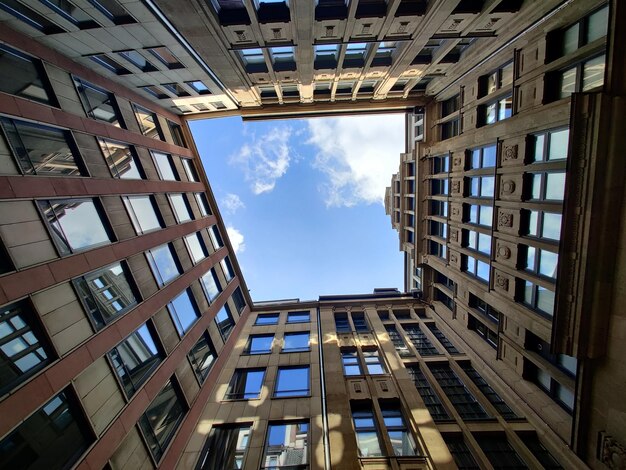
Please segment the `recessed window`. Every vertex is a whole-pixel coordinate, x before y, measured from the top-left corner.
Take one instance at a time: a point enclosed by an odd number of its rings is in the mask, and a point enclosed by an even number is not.
[[[81,29],[97,28],[101,26],[93,20],[93,18],[84,11],[68,1],[39,0],[46,5],[52,10]]]
[[[462,362],[460,364],[463,370],[470,378],[480,390],[482,393],[503,417],[507,420],[519,418],[496,392],[492,388],[472,366],[469,362]]]
[[[219,311],[215,318],[216,324],[224,342],[226,342],[232,331],[235,325],[230,309],[226,303]]]
[[[483,205],[465,205],[467,211],[466,218],[469,223],[490,227],[492,226],[493,218],[493,209],[491,206]]]
[[[308,422],[269,423],[264,453],[261,468],[266,469],[277,470],[282,468],[290,470],[303,469],[308,469],[309,426]]]
[[[210,371],[217,357],[215,350],[208,334],[205,332],[195,344],[189,352],[188,356],[195,374],[201,384],[204,382]]]
[[[553,59],[573,53],[581,47],[606,36],[608,31],[609,11],[608,6],[605,6],[576,22],[563,30],[552,33],[552,38],[550,38],[551,46],[550,50],[556,52],[551,59]]]
[[[168,123],[174,144],[178,146],[187,148],[187,147],[183,132],[182,127],[178,124],[168,120]]]
[[[175,216],[178,223],[183,223],[193,219],[191,211],[187,200],[184,194],[170,194],[169,196],[170,200],[173,210]]]
[[[433,375],[463,420],[476,420],[493,419],[483,408],[447,363],[433,363],[430,369]]]
[[[181,337],[185,334],[198,319],[200,315],[191,291],[190,289],[187,289],[173,299],[167,306],[167,308],[178,332]]]
[[[513,63],[510,62],[490,74],[479,77],[479,97],[485,96],[500,90],[510,89],[513,82]]]
[[[142,134],[148,137],[165,141],[165,139],[161,130],[158,119],[157,114],[143,107],[133,103],[133,110]]]
[[[407,370],[419,394],[422,398],[431,416],[435,422],[449,421],[451,419],[449,414],[437,394],[432,387],[430,383],[418,365],[414,363],[414,365],[407,366]]]
[[[256,369],[236,369],[230,382],[225,398],[231,400],[246,400],[259,398],[265,374],[265,368],[258,368]]]
[[[190,95],[188,91],[181,85],[177,83],[168,83],[166,84],[161,84],[161,86],[172,94],[178,97],[183,97],[188,96]]]
[[[119,127],[125,128],[124,122],[113,93],[98,87],[77,77],[73,77],[74,84],[78,92],[81,103],[88,117]]]
[[[530,176],[529,199],[536,200],[563,201],[564,197],[566,177],[565,172],[561,171],[562,172],[552,172],[530,173],[529,176]]]
[[[89,59],[113,73],[117,75],[127,75],[133,73],[122,65],[105,54],[96,54],[89,56]]]
[[[61,199],[57,200],[39,200],[37,203],[45,219],[51,236],[59,252],[62,256],[111,243],[112,238],[108,232],[108,224],[103,221],[102,211],[96,199]]]
[[[344,373],[344,375],[348,376],[355,375],[362,375],[362,371],[357,352],[355,351],[342,351],[341,355]]]
[[[227,256],[220,261],[220,265],[222,268],[227,282],[230,282],[235,276],[234,270],[228,256]]]
[[[208,256],[208,252],[205,245],[200,232],[196,232],[191,234],[184,237],[185,243],[188,249],[191,259],[194,264],[197,264]]]
[[[260,64],[265,64],[265,61],[262,49],[256,48],[251,49],[243,49],[239,51],[240,56],[245,65]]]
[[[182,421],[186,412],[187,406],[182,394],[177,385],[173,383],[173,379],[169,379],[165,386],[148,406],[145,412],[139,419],[139,425],[148,444],[148,447],[152,455],[157,462],[161,459],[168,445]]]
[[[310,350],[310,332],[300,332],[284,333],[284,343],[282,351],[285,352],[305,352]]]
[[[227,425],[213,427],[210,432],[207,440],[199,459],[198,468],[210,470],[233,469],[243,468],[247,450],[250,441],[251,425]],[[226,446],[224,443],[230,443]]]
[[[381,448],[380,438],[373,413],[371,406],[352,406],[352,417],[360,457],[374,457],[383,455]]]
[[[463,229],[463,237],[464,245],[468,248],[472,250],[480,252],[486,255],[490,255],[491,251],[491,236],[486,234],[482,233],[476,231]]]
[[[561,129],[533,135],[534,145],[532,148],[532,162],[539,162],[561,160],[567,159],[569,143],[569,129]]]
[[[0,351],[0,365],[2,372],[0,379],[0,394],[7,392],[50,363],[53,352],[46,340],[46,337],[39,323],[39,317],[28,301],[22,301],[0,307]]]
[[[295,367],[279,367],[276,382],[274,394],[275,398],[306,396],[310,394],[310,375],[309,366],[297,366]]]
[[[194,193],[200,212],[202,216],[203,218],[212,214],[205,193]]]
[[[527,280],[519,280],[522,284],[522,294],[521,296],[523,303],[531,308],[551,317],[553,317],[555,301],[555,293],[552,289],[555,287],[549,288],[539,285]]]
[[[306,311],[303,311],[299,312],[288,312],[287,319],[287,323],[305,323],[310,322],[310,312]]]
[[[560,238],[562,219],[562,215],[559,213],[555,213],[540,211],[524,211],[524,218],[527,229],[526,234],[533,237],[558,241]]]
[[[132,64],[143,72],[152,72],[158,69],[148,61],[139,51],[133,50],[128,50],[126,51],[117,52],[118,56],[126,60]]]
[[[478,469],[480,468],[464,440],[462,435],[450,434],[443,434],[443,437],[448,448],[453,457],[456,464],[459,469]]]
[[[482,177],[473,177],[469,178],[469,197],[490,198],[494,198],[494,190],[495,178],[492,176],[484,176]]]
[[[468,315],[468,329],[475,332],[490,346],[494,349],[498,349],[498,333],[493,331],[482,322],[474,317],[473,315]]]
[[[154,196],[131,196],[133,197],[124,196],[122,199],[130,216],[134,229],[138,235],[162,228],[164,224],[161,219]]]
[[[494,468],[529,468],[519,456],[509,443],[505,435],[499,434],[474,433],[474,437],[482,450]]]
[[[112,21],[117,25],[130,24],[135,23],[135,21],[122,6],[120,6],[116,0],[87,0]]]
[[[146,255],[153,274],[159,286],[163,286],[181,274],[174,248],[171,244],[165,244],[146,251]]]
[[[481,260],[471,256],[467,255],[462,255],[464,267],[463,271],[476,277],[480,280],[485,282],[489,282],[490,276],[490,269],[489,264]]]
[[[147,49],[149,53],[150,53],[162,63],[170,69],[177,69],[184,68],[184,66],[172,53],[167,47],[156,47]]]
[[[441,140],[445,140],[461,134],[461,121],[458,117],[457,119],[452,119],[446,122],[439,125],[440,129]]]
[[[558,469],[562,468],[560,464],[543,445],[535,433],[519,433],[522,440],[525,445],[533,454],[543,467],[547,469]]]
[[[439,355],[441,354],[424,333],[418,325],[413,324],[409,325],[402,325],[409,339],[418,352],[422,356],[428,356]]]
[[[251,335],[248,340],[248,343],[245,349],[245,352],[252,355],[257,354],[267,354],[271,352],[272,345],[274,337],[274,334],[264,334],[262,335]]]
[[[495,123],[511,117],[512,113],[512,95],[510,95],[478,107],[478,120],[481,125],[487,125]]]
[[[278,324],[279,317],[279,313],[271,313],[267,314],[258,314],[255,323],[255,325],[274,325]]]
[[[478,169],[494,167],[496,166],[496,146],[494,145],[473,149],[469,151],[470,155],[470,169]]]
[[[15,0],[3,0],[0,3],[0,9],[4,10],[15,17],[19,20],[40,31],[45,34],[54,34],[66,32],[56,24],[50,21],[44,16],[38,13]]]
[[[385,374],[386,372],[378,351],[376,350],[367,350],[363,352],[366,369],[368,374],[372,375],[376,375]]]
[[[240,287],[237,287],[233,293],[231,297],[238,313],[241,314],[243,310],[244,310],[246,306],[246,302],[242,293]]]
[[[212,225],[208,230],[209,235],[213,246],[214,250],[218,250],[220,248],[224,246],[224,244],[221,235],[217,226],[218,225]]]
[[[385,329],[387,332],[392,342],[397,353],[401,356],[411,356],[412,354],[410,350],[407,347],[402,337],[394,325],[385,325]],[[379,316],[382,314],[386,314],[388,320],[389,318],[388,312],[379,312]]]
[[[448,173],[450,170],[450,154],[435,156],[431,158],[432,164],[432,175],[443,173]]]
[[[93,271],[73,280],[73,282],[83,306],[98,330],[128,311],[138,303],[139,299],[132,281],[132,277],[125,264],[120,261],[106,267]]]
[[[558,254],[551,251],[545,250],[531,246],[526,246],[526,270],[538,275],[556,280],[557,274]]]
[[[145,176],[134,146],[124,143],[106,139],[98,138],[98,143],[113,177],[124,179],[144,179]]]
[[[211,92],[207,86],[201,81],[192,81],[190,82],[186,82],[187,85],[191,87],[194,91],[201,95],[206,95],[211,94]]]
[[[213,302],[221,292],[222,289],[220,284],[219,279],[214,269],[211,269],[200,278],[201,284],[206,296],[209,303]]]
[[[161,180],[171,181],[175,181],[179,180],[177,171],[176,171],[172,156],[171,155],[155,151],[151,151],[155,164]]]
[[[351,316],[354,327],[354,330],[358,333],[367,332],[371,331],[363,312],[352,312]]]
[[[394,455],[399,456],[411,456],[416,455],[416,444],[412,435],[408,430],[406,424],[399,406],[389,403],[381,404],[381,410],[383,419],[383,423],[392,446]]]
[[[163,89],[158,86],[154,85],[144,85],[137,87],[140,89],[146,92],[152,96],[153,97],[159,99],[167,99],[171,97],[163,90]]]
[[[56,104],[52,91],[46,76],[45,71],[40,61],[18,51],[5,45],[0,44],[0,69],[5,70],[11,70],[11,80],[3,80],[0,84],[0,91],[13,95],[51,105]]]
[[[69,131],[23,121],[6,118],[0,118],[0,124],[5,133],[12,153],[22,172],[27,175],[64,176],[87,176],[76,145]]]
[[[94,438],[72,392],[71,387],[68,387],[45,404],[19,425],[15,430],[0,441],[0,449],[2,449],[2,464],[7,464],[6,468],[71,468],[89,446]],[[45,440],[41,436],[48,436]]]
[[[430,180],[431,195],[449,195],[449,179],[445,178],[434,178]]]
[[[445,100],[440,103],[440,117],[443,118],[459,110],[460,108],[460,96],[458,94],[446,100]]]
[[[108,356],[128,398],[132,397],[142,384],[145,383],[152,372],[163,359],[163,352],[158,348],[155,336],[147,324],[144,324],[109,352]]]

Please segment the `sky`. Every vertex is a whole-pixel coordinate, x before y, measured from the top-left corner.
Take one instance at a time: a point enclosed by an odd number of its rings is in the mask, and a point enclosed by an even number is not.
[[[403,290],[403,257],[399,250],[398,236],[384,210],[384,193],[399,165],[400,153],[404,151],[404,115],[396,114],[245,122],[237,117],[192,121],[190,125],[208,177],[253,301],[292,299],[310,300],[322,295],[371,293],[376,287],[396,287]]]

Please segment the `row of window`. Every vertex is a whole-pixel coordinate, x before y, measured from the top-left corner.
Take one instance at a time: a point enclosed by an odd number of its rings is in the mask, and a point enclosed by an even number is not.
[[[309,365],[304,365],[300,366],[279,366],[277,369],[277,374],[274,386],[273,398],[304,397],[309,396],[311,392],[310,389],[311,382]],[[244,369],[236,369],[230,382],[226,393],[224,399],[229,400],[247,400],[259,398],[265,378],[266,372],[266,368],[246,368]]]
[[[275,325],[279,324],[281,313],[259,313],[256,318],[254,325],[256,326],[271,325]],[[310,311],[291,311],[287,313],[286,322],[287,324],[300,323],[310,323]]]
[[[299,331],[297,332],[287,332],[283,335],[281,352],[285,353],[300,352],[305,352],[310,351],[310,331]],[[244,353],[249,355],[266,354],[271,354],[275,340],[275,335],[271,333],[269,334],[254,334],[249,336],[248,341],[244,349]]]

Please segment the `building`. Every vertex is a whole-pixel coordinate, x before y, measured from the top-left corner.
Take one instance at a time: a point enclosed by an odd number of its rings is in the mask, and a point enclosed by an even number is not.
[[[430,0],[280,2],[125,0],[0,0],[0,417],[0,468],[440,468],[620,468],[625,458],[623,313],[624,237],[619,215],[624,212],[623,120],[624,72],[624,7],[617,1],[494,1]],[[407,147],[387,195],[387,208],[405,254],[405,294],[383,289],[370,294],[252,303],[186,121],[239,114],[246,119],[407,110]]]

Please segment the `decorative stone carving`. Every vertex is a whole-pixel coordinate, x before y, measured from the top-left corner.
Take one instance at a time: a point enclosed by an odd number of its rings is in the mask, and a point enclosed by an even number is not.
[[[237,41],[240,42],[246,42],[247,40],[247,38],[245,34],[245,31],[241,30],[237,30],[239,31],[235,31],[235,33],[237,37]]]
[[[450,232],[450,237],[451,241],[453,241],[457,242],[458,240],[458,232],[455,230],[454,230]]]
[[[502,194],[507,195],[513,194],[515,192],[516,186],[515,182],[512,180],[507,180],[502,182],[501,189]]]
[[[460,210],[458,206],[452,206],[451,209],[451,215],[456,216],[460,215]]]
[[[281,28],[272,28],[273,38],[274,39],[281,39],[282,35],[281,32]]]
[[[451,253],[450,256],[450,262],[455,264],[458,263],[458,258],[456,254],[457,253]]]
[[[503,160],[508,161],[513,160],[517,160],[518,156],[518,146],[519,145],[516,144],[512,145],[504,145],[502,153],[502,156]]]
[[[504,212],[500,212],[498,216],[498,226],[503,227],[512,227],[513,225],[513,214]]]
[[[396,32],[398,34],[403,34],[407,32],[407,28],[409,24],[409,22],[400,22],[400,23]]]
[[[497,251],[497,257],[503,259],[510,259],[512,253],[510,248],[506,246],[502,245],[499,245]]]
[[[334,36],[334,32],[335,26],[326,26],[325,29],[325,37],[332,37]]]
[[[372,25],[371,23],[365,23],[362,25],[362,29],[361,34],[366,35],[366,34],[370,34],[370,29]]]
[[[500,289],[507,291],[509,290],[509,279],[501,274],[497,273],[495,277],[495,286]]]
[[[455,157],[453,161],[453,166],[457,167],[462,165],[462,157],[458,156],[460,157]]]
[[[601,453],[600,457],[602,462],[611,470],[626,470],[626,447],[619,442],[612,436],[602,433],[601,449]]]
[[[457,194],[460,193],[461,187],[460,181],[458,180],[453,180],[452,183],[452,192]]]

